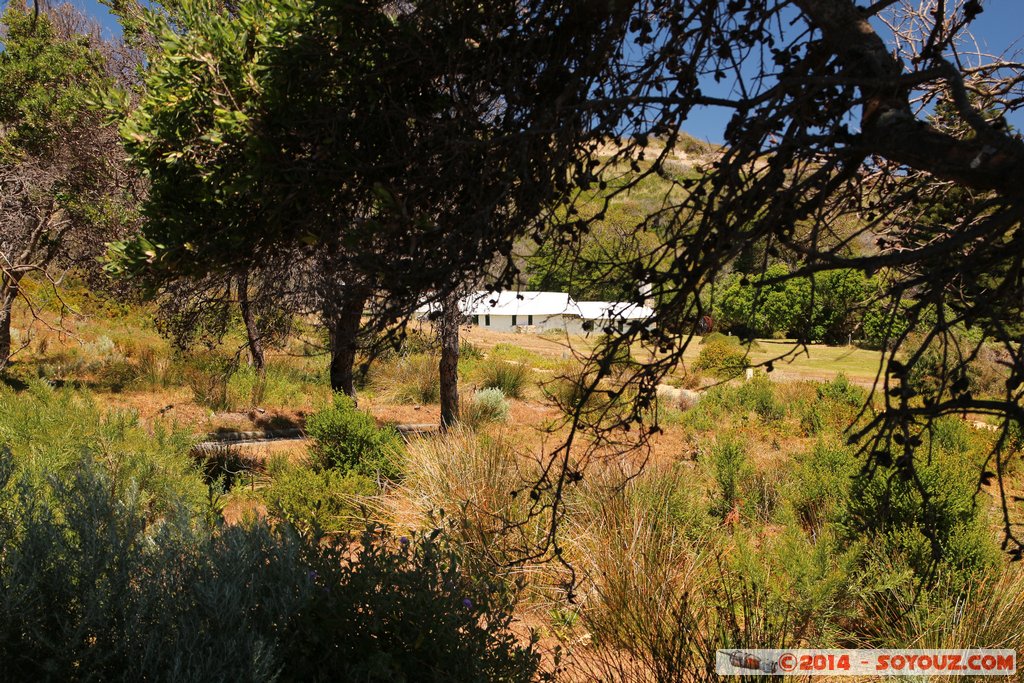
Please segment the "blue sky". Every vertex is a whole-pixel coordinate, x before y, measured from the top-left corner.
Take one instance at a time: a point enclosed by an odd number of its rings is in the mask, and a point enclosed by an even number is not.
[[[1011,48],[1024,48],[1024,2],[1020,0],[983,0],[984,10],[972,24],[972,31],[981,48],[990,53],[999,54]],[[693,111],[682,127],[690,134],[715,142],[721,142],[721,135],[729,114],[719,109],[702,108]],[[84,12],[99,21],[109,35],[118,35],[119,29],[116,18],[109,14],[105,6],[94,0],[70,0]],[[1012,123],[1018,128],[1024,128],[1024,122],[1015,119]],[[0,0],[0,5],[7,4]]]

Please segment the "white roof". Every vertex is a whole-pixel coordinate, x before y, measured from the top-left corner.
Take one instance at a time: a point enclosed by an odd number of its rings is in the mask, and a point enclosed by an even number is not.
[[[568,315],[579,316],[576,303],[568,294],[557,292],[507,291],[497,292],[479,291],[464,299],[459,305],[468,315],[495,315],[516,316],[533,315],[539,316]]]
[[[460,299],[459,308],[464,315],[529,316],[548,316],[563,315],[579,317],[585,320],[628,320],[645,319],[653,316],[653,310],[647,307],[627,302],[588,301],[576,302],[566,292],[508,291],[497,292],[477,291]],[[419,314],[429,313],[439,308],[439,304],[434,302],[416,309]]]
[[[586,320],[628,320],[645,319],[651,317],[654,313],[651,308],[627,302],[581,301],[576,304],[581,317]]]

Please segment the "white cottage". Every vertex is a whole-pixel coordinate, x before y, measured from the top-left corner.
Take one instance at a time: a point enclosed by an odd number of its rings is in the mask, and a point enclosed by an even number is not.
[[[478,292],[465,299],[463,309],[475,325],[488,329],[507,331],[522,327],[528,327],[541,331],[549,329],[564,329],[573,321],[578,320],[579,314],[576,303],[568,294],[555,292],[505,291],[492,293],[486,292]]]
[[[611,326],[622,330],[628,321],[646,319],[654,315],[651,308],[630,303],[598,301],[577,302],[565,293],[556,292],[512,291],[494,292],[478,291],[461,299],[459,303],[460,310],[473,324],[483,328],[504,331],[522,330],[541,331],[552,329],[565,330],[572,334],[603,333],[604,328]],[[420,307],[417,312],[424,317],[436,308],[437,304]]]

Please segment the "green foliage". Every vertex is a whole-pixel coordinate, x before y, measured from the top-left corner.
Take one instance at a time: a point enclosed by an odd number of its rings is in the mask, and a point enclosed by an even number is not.
[[[482,389],[496,389],[501,391],[504,396],[517,399],[522,399],[531,381],[532,372],[530,367],[523,362],[517,361],[509,361],[492,357],[487,359],[479,365],[477,371],[478,383]]]
[[[909,323],[902,313],[904,306],[903,302],[896,306],[883,299],[876,299],[869,304],[863,314],[862,323],[861,345],[866,348],[873,349],[887,349],[892,347],[895,342],[906,330]]]
[[[812,451],[798,461],[798,482],[794,489],[793,506],[804,528],[816,533],[830,524],[840,546],[859,547],[860,564],[869,567],[865,579],[881,586],[883,576],[905,575],[920,580],[932,577],[935,570],[947,575],[958,572],[964,578],[991,566],[996,554],[993,540],[986,528],[986,516],[975,503],[978,465],[966,453],[966,426],[959,420],[942,423],[932,442],[934,446],[931,462],[917,462],[917,474],[928,497],[926,506],[914,483],[885,468],[868,477],[862,474],[862,465],[851,448],[829,441],[819,441]]]
[[[270,361],[262,374],[250,366],[242,366],[229,377],[227,388],[227,403],[231,409],[242,410],[257,406],[286,406],[301,403],[308,391],[307,380],[290,367]]]
[[[86,118],[93,89],[107,83],[101,54],[92,48],[86,35],[62,41],[46,12],[37,18],[18,5],[9,3],[3,13],[2,21],[6,29],[0,36],[3,48],[0,52],[0,124],[4,133],[0,136],[0,162],[9,163],[20,160],[25,153],[45,157],[63,142],[62,138]]]
[[[701,337],[700,341],[700,345],[711,344],[716,344],[720,343],[725,344],[738,345],[740,339],[715,331]]]
[[[787,278],[790,269],[783,264],[773,264],[763,274],[752,277],[737,274],[725,281],[718,307],[720,326],[745,336],[769,338],[786,335],[814,342],[845,344],[861,324],[862,310],[873,286],[861,273],[851,270],[838,270],[817,274],[812,278]]]
[[[268,513],[274,518],[285,521],[301,533],[314,536],[324,533],[335,533],[351,530],[360,526],[364,517],[360,507],[362,501],[378,493],[378,488],[374,480],[353,470],[343,472],[337,469],[315,470],[304,467],[283,467],[272,473],[271,485],[262,491],[262,498],[266,504]]]
[[[695,480],[694,473],[688,466],[677,466],[666,471],[654,471],[648,476],[635,480],[628,490],[629,501],[632,506],[653,518],[665,520],[680,531],[689,541],[697,541],[709,535],[720,522],[711,514],[700,487]]]
[[[15,679],[104,680],[326,680],[450,680],[453,671],[469,680],[532,681],[540,661],[532,645],[522,646],[510,630],[510,599],[467,577],[459,561],[436,534],[406,540],[368,532],[352,549],[300,538],[285,528],[273,530],[265,526],[215,528],[195,523],[183,507],[172,505],[158,523],[145,515],[146,505],[135,496],[112,496],[109,474],[86,457],[68,478],[47,470],[39,480],[17,471],[9,452],[0,448],[0,592],[0,640],[6,675]]]
[[[799,455],[795,463],[796,483],[791,492],[791,504],[803,529],[813,535],[820,534],[827,524],[833,523],[841,514],[847,503],[854,477],[859,471],[859,466],[850,448],[840,444],[834,439],[819,439],[810,450]]]
[[[702,345],[697,359],[694,364],[694,369],[710,372],[721,378],[725,379],[737,376],[742,373],[747,364],[747,353],[743,348],[735,344],[720,340],[712,340]]]
[[[816,384],[812,399],[796,398],[792,404],[792,412],[799,416],[801,429],[805,435],[817,435],[830,431],[842,431],[851,425],[867,398],[866,391],[851,383],[841,372],[830,382]]]
[[[503,422],[508,419],[509,405],[502,391],[496,387],[475,391],[463,410],[462,420],[469,425],[476,426],[491,422]]]
[[[43,382],[33,381],[25,391],[16,393],[0,385],[0,444],[9,448],[16,463],[37,478],[44,476],[39,469],[44,465],[49,472],[65,477],[70,477],[81,464],[84,453],[110,470],[110,486],[118,496],[134,495],[155,519],[170,512],[171,507],[182,505],[196,515],[204,514],[204,505],[208,495],[193,462],[188,456],[193,438],[182,430],[157,424],[150,431],[141,425],[136,414],[127,412],[103,413],[89,395],[67,389],[55,390]]]
[[[756,413],[765,422],[781,421],[785,414],[785,407],[775,395],[775,386],[764,373],[759,373],[736,389],[736,398],[741,406]]]
[[[770,285],[762,284],[765,280],[779,278],[789,274],[788,268],[780,263],[769,267],[764,274],[751,280],[745,277],[735,276],[724,287],[718,305],[718,322],[724,329],[731,330],[743,336],[769,338],[789,330],[802,313],[799,302],[800,296],[797,281],[792,280]]]
[[[850,383],[844,374],[840,373],[832,381],[819,384],[816,391],[818,398],[841,406],[854,407],[860,407],[866,399],[866,391]]]
[[[710,454],[710,462],[718,489],[711,510],[719,516],[723,516],[740,503],[742,483],[752,475],[752,469],[748,459],[745,445],[735,437],[721,436],[712,447]]]
[[[913,358],[920,350],[920,355],[910,368],[909,385],[920,394],[933,395],[941,391],[948,395],[960,378],[960,372],[951,369],[961,365],[966,379],[966,390],[977,396],[1000,396],[1005,394],[1006,383],[1009,373],[1005,364],[1008,359],[995,348],[983,344],[974,355],[977,344],[975,333],[962,329],[955,329],[946,336],[929,340],[925,349],[920,348],[927,341],[919,336],[912,337],[907,349],[907,358]]]
[[[461,339],[459,346],[459,355],[460,361],[464,360],[471,361],[479,360],[483,359],[484,355],[480,348],[475,345],[467,339]]]
[[[313,440],[311,451],[314,467],[320,470],[335,469],[343,473],[353,472],[372,478],[382,477],[395,480],[401,474],[401,460],[404,449],[401,438],[395,430],[389,427],[379,428],[370,415],[357,409],[352,399],[342,394],[336,394],[332,405],[319,410],[307,418],[306,431]]]

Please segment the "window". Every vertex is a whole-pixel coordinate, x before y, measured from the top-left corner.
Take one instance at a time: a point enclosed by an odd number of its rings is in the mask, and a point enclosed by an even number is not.
[[[533,315],[531,314],[529,315],[528,316],[528,325],[532,326],[533,324]]]
[[[513,327],[517,325],[517,315],[512,315],[511,325],[513,326]]]
[[[474,315],[473,318],[473,324],[479,326],[480,324],[480,319],[479,315]]]
[[[485,314],[485,326],[490,326],[490,316],[489,314]]]

